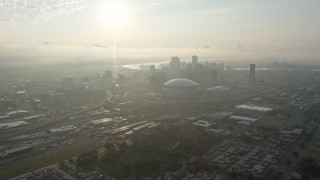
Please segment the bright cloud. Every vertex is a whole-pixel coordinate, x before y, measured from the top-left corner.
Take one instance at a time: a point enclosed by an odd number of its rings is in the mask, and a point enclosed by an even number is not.
[[[0,19],[3,21],[17,22],[22,21],[27,21],[38,22],[51,19],[51,18],[65,15],[69,15],[79,11],[84,8],[84,0],[0,0]]]

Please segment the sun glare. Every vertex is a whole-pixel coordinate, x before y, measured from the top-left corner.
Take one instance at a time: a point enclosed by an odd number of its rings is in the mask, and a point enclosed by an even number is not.
[[[116,29],[123,27],[127,22],[128,18],[128,9],[125,3],[117,1],[112,1],[105,4],[102,11],[102,15],[103,21],[112,27]]]

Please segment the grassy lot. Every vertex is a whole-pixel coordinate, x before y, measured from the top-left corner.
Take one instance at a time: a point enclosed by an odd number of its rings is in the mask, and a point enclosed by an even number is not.
[[[308,144],[307,145],[307,150],[306,150],[304,155],[307,156],[314,155],[318,156],[320,152],[320,147],[315,144],[320,142],[320,131],[318,130],[316,130],[315,133]]]
[[[275,130],[279,130],[287,124],[288,124],[288,121],[281,119],[267,118],[269,119],[265,119],[262,121],[260,121],[258,122],[262,124],[260,125],[266,128]]]
[[[197,116],[202,114],[205,113],[212,111],[213,107],[204,106],[196,105],[189,105],[187,106],[183,106],[182,108],[180,107],[175,108],[174,113],[176,115],[183,117]]]
[[[104,144],[97,140],[95,140],[89,139],[91,140],[86,140],[79,142],[63,147],[56,148],[42,154],[36,155],[38,154],[32,153],[35,155],[33,155],[21,160],[19,160],[16,162],[12,162],[1,167],[0,170],[0,177],[3,178],[8,178],[21,174],[34,170],[39,169],[39,168],[65,160],[71,157],[74,157],[84,152],[95,150],[99,148],[103,147]]]

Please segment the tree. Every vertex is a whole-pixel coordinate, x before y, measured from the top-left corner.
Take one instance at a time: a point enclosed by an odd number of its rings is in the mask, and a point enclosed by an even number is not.
[[[198,158],[196,159],[195,159],[189,162],[188,164],[188,168],[191,173],[196,173],[201,170],[210,171],[212,170],[209,163],[207,163],[209,162],[202,159]]]
[[[121,152],[125,152],[128,148],[128,147],[127,143],[123,142],[119,144],[119,151]]]
[[[320,177],[320,166],[318,162],[315,158],[311,157],[305,157],[301,159],[298,164],[297,171],[301,173],[303,177],[303,179],[308,179],[315,178],[319,179]]]
[[[295,151],[293,151],[292,154],[293,156],[298,157],[299,155],[299,153]]]
[[[79,156],[76,161],[77,164],[81,167],[91,169],[89,168],[93,168],[98,159],[98,152],[96,151],[91,151],[93,152],[84,153]]]
[[[71,158],[68,160],[69,164],[73,164],[74,163],[74,159]]]
[[[59,167],[62,169],[66,168],[66,165],[64,161],[60,161],[59,163]]]
[[[305,120],[306,121],[318,121],[320,118],[320,103],[317,103],[313,105],[308,109],[304,112]]]
[[[289,167],[292,163],[290,160],[287,160],[286,163]]]
[[[305,142],[302,142],[298,145],[300,145],[300,147],[304,148],[306,144]]]
[[[248,143],[252,143],[255,141],[252,139],[253,138],[245,134],[241,134],[241,136],[239,138],[245,142]]]
[[[109,151],[106,153],[104,155],[101,159],[100,161],[100,165],[104,166],[102,167],[110,166],[114,166],[118,164],[119,163],[120,153],[117,151],[111,150],[113,151]]]
[[[105,149],[108,151],[116,150],[115,149],[115,145],[113,143],[107,142],[105,145]]]

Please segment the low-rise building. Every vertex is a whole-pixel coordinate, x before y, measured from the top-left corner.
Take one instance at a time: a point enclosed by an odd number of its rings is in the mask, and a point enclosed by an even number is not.
[[[58,128],[53,128],[48,131],[51,133],[62,133],[71,131],[76,129],[76,127],[72,125],[68,125],[70,126],[66,126]]]

